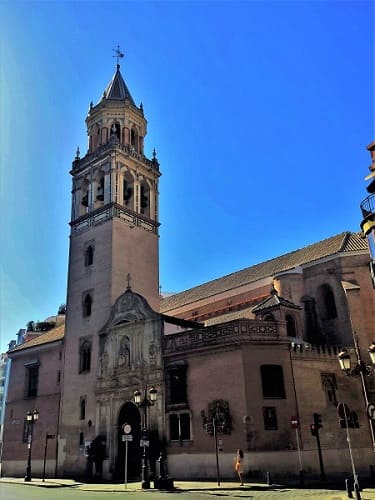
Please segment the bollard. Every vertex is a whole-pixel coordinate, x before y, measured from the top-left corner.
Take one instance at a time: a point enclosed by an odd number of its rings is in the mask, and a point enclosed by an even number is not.
[[[349,479],[345,479],[345,488],[347,493],[347,497],[349,498],[353,498],[351,484],[350,485],[350,481]]]
[[[266,472],[267,484],[269,487],[272,483],[271,476],[270,472]]]
[[[172,478],[169,478],[166,472],[166,466],[165,459],[160,452],[160,456],[156,463],[156,477],[154,481],[154,486],[156,489],[167,490],[169,491],[174,490],[174,483]]]

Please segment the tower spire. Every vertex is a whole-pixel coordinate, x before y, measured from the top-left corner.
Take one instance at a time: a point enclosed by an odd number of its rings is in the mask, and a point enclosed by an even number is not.
[[[117,58],[117,69],[121,68],[120,67],[119,63],[119,59],[124,57],[124,53],[120,51],[120,47],[118,44],[116,49],[112,49],[115,53],[116,54],[112,56]]]

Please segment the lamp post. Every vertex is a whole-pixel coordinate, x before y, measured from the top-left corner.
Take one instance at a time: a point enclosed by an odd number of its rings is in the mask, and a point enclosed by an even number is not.
[[[24,480],[24,481],[28,482],[31,481],[31,456],[33,437],[33,429],[34,423],[38,420],[39,416],[39,414],[38,410],[34,409],[27,412],[26,419],[28,426],[28,457],[27,461],[26,474]]]
[[[147,411],[148,407],[153,406],[157,398],[157,391],[154,387],[150,387],[147,395],[147,388],[144,388],[143,393],[143,400],[142,397],[142,392],[137,389],[134,393],[134,401],[137,406],[143,409],[142,436],[143,453],[142,460],[142,489],[149,489],[150,487],[148,464],[147,449],[149,445],[148,423],[147,416]]]
[[[364,363],[361,357],[360,349],[355,332],[354,331],[353,337],[356,357],[357,361],[356,365],[352,368],[350,354],[344,348],[338,355],[338,360],[341,368],[345,375],[360,377],[363,395],[366,406],[366,412],[368,417],[373,449],[375,453],[375,440],[374,423],[367,411],[369,403],[368,394],[366,384],[365,377],[373,375],[373,367]],[[372,343],[369,348],[368,352],[373,366],[375,363],[375,343]]]

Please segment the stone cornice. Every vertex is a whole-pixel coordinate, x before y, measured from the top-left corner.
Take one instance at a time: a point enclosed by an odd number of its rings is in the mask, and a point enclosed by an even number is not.
[[[212,349],[213,345],[218,347],[240,343],[257,342],[269,342],[282,341],[277,323],[273,322],[252,320],[237,320],[226,323],[180,333],[167,335],[164,338],[164,352],[165,356],[182,353],[198,351],[207,348]]]
[[[149,232],[152,232],[158,234],[159,223],[127,208],[116,203],[110,203],[84,215],[75,220],[70,222],[70,224],[74,233],[89,229],[90,227],[98,225],[110,219],[117,218],[126,223],[131,227],[139,227]]]
[[[159,171],[159,163],[149,159],[144,155],[137,152],[132,146],[119,143],[115,143],[112,141],[108,141],[107,143],[100,146],[92,153],[88,153],[81,159],[74,159],[72,166],[71,175],[76,175],[84,171],[86,168],[90,167],[92,163],[102,160],[108,160],[110,153],[118,153],[122,156],[130,158],[141,166],[145,167],[149,170],[152,170],[158,178],[161,174]]]

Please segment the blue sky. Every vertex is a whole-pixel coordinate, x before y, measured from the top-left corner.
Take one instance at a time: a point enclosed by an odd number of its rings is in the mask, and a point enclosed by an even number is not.
[[[160,184],[160,281],[163,291],[179,291],[347,230],[359,231],[360,214],[359,203],[366,195],[364,178],[370,161],[365,146],[374,140],[374,2],[358,1],[264,1],[87,2],[0,2],[0,164],[1,228],[0,351],[29,320],[41,320],[54,313],[66,297],[71,180],[69,172],[77,145],[83,154],[87,148],[84,118],[91,100],[97,102],[116,69],[112,49],[119,43],[126,56],[121,61],[121,72],[137,104],[142,101],[149,126],[145,144],[146,155],[156,148],[163,175]]]

